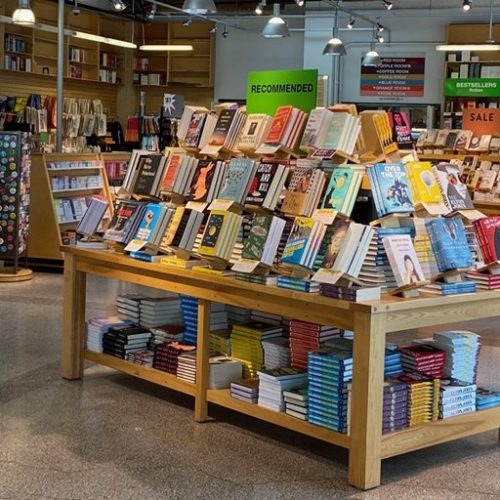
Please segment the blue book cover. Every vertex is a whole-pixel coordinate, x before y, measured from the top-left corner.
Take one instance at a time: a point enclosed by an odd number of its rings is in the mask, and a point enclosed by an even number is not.
[[[134,239],[144,241],[149,241],[155,227],[159,220],[162,213],[163,208],[160,204],[148,203]]]
[[[251,159],[241,158],[234,158],[230,161],[225,182],[220,194],[219,195],[219,199],[230,200],[241,203],[246,194],[246,189],[249,184],[249,180],[253,170],[253,162]]]
[[[451,270],[470,268],[474,262],[467,241],[464,224],[461,219],[455,218],[437,218],[431,220],[426,223],[426,228],[435,257],[440,272],[445,272]]]
[[[307,217],[296,217],[282,256],[281,260],[283,263],[301,266],[305,258],[306,251],[311,234],[316,223],[315,219]]]
[[[376,185],[372,185],[378,192],[379,207],[377,211],[380,217],[388,214],[413,212],[414,207],[410,192],[409,184],[404,165],[399,163],[386,163],[382,164],[377,164],[372,167],[375,175],[373,179]]]

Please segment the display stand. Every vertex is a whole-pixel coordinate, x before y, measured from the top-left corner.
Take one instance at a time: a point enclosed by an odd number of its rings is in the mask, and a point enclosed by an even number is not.
[[[225,278],[218,277],[151,263],[145,263],[109,252],[62,247],[65,257],[65,278],[62,353],[62,376],[68,380],[82,379],[86,359],[195,397],[195,420],[202,423],[208,419],[208,403],[213,403],[350,450],[348,483],[363,490],[381,485],[381,460],[416,450],[500,428],[500,407],[473,412],[404,429],[382,435],[383,406],[384,356],[387,334],[418,328],[441,325],[454,321],[470,321],[500,316],[500,291],[486,291],[465,295],[411,299],[384,296],[379,302],[356,303]],[[266,312],[326,325],[333,325],[355,332],[353,345],[352,418],[350,435],[340,433],[295,418],[291,416],[232,398],[228,390],[208,390],[210,301]],[[197,375],[195,384],[180,381],[176,376],[150,368],[142,367],[108,355],[85,351],[85,324],[86,280],[88,274],[101,276],[177,293],[187,294],[199,299],[198,318]]]

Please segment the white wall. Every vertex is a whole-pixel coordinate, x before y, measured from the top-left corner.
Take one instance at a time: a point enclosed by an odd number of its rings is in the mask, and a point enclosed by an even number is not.
[[[215,66],[215,99],[246,99],[247,72],[257,70],[288,69],[303,69],[304,32],[291,32],[291,37],[286,39],[267,39],[261,36],[261,32],[267,19],[263,16],[258,19],[237,23],[245,27],[245,31],[228,28],[230,35],[223,39],[221,29],[217,31]],[[303,22],[291,21],[288,26],[293,27],[303,26]]]

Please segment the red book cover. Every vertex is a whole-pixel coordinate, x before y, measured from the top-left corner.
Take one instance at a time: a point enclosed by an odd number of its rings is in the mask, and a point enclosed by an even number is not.
[[[475,227],[479,226],[482,230],[482,237],[480,240],[481,248],[486,264],[488,264],[500,260],[500,216],[490,216],[478,220]]]
[[[173,154],[169,162],[167,171],[163,181],[162,190],[169,191],[172,189],[175,178],[176,173],[179,166],[181,162],[182,155]]]
[[[281,106],[277,109],[271,124],[269,132],[265,142],[271,144],[279,144],[282,138],[288,122],[292,114],[293,106],[289,105],[285,106]]]

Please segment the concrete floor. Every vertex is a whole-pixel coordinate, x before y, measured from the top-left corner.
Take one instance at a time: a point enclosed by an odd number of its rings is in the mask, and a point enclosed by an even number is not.
[[[368,499],[500,499],[500,449],[495,431],[384,461],[383,486],[368,492],[360,492],[347,486],[347,453],[343,450],[216,407],[210,408],[213,421],[202,425],[193,423],[192,399],[98,366],[88,366],[85,382],[64,382],[59,375],[59,358],[62,306],[62,275],[36,274],[32,282],[0,285],[0,499],[204,499],[326,499],[345,498]],[[480,372],[480,383],[499,389],[500,338],[497,320],[473,325],[483,338]],[[89,310],[92,315],[111,312],[117,290],[129,289],[125,285],[91,278]],[[389,339],[408,341],[416,335],[395,336]]]

